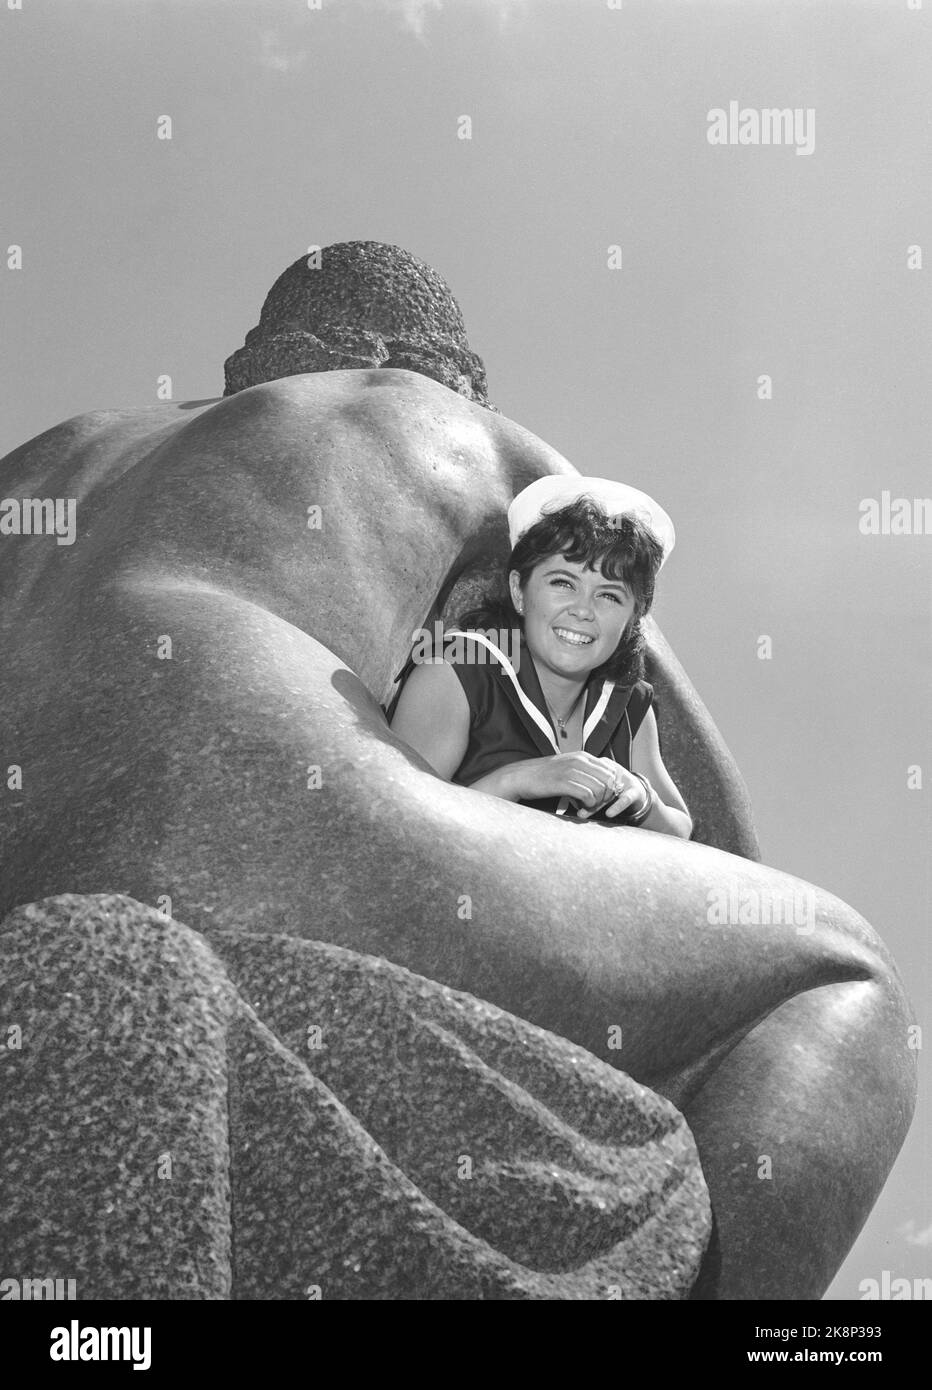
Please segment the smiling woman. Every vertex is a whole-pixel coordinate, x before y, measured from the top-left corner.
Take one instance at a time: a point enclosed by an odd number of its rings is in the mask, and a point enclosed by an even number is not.
[[[412,658],[398,678],[405,679],[390,720],[393,729],[423,756],[444,779],[574,820],[635,825],[689,839],[693,826],[687,807],[662,762],[651,686],[642,679],[644,638],[640,622],[652,605],[655,577],[674,544],[673,527],[665,513],[647,495],[608,480],[560,476],[537,480],[515,498],[508,512],[513,550],[506,565],[507,588],[459,617],[459,627],[448,634],[468,650],[465,659],[454,660],[447,652],[425,664]],[[512,663],[489,633],[510,631],[516,633],[518,660]]]

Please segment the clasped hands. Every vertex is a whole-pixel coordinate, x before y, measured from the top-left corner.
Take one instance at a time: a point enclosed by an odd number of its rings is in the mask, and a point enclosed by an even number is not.
[[[630,809],[637,811],[645,806],[649,796],[642,781],[630,771],[611,759],[600,757],[581,751],[554,754],[545,760],[549,765],[547,771],[553,783],[552,791],[559,795],[568,796],[577,809],[577,819],[585,820],[604,810],[607,818],[615,818]]]
[[[640,779],[621,766],[613,763],[615,772],[611,786],[594,804],[577,805],[577,818],[584,821],[605,809],[606,818],[614,818],[629,810],[637,811],[644,807],[648,799],[644,784]]]

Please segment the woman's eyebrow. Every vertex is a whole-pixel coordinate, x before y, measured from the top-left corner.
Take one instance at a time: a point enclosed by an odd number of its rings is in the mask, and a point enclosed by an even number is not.
[[[621,589],[624,593],[629,593],[627,586],[620,582],[616,582],[603,579],[598,587],[613,588]],[[574,579],[581,577],[567,570],[559,568],[553,568],[543,572],[547,575],[561,574]]]

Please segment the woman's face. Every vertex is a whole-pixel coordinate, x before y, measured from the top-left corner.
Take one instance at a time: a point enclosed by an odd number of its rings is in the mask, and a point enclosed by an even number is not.
[[[606,579],[599,568],[593,571],[558,554],[538,563],[522,591],[517,571],[512,571],[509,577],[512,599],[518,611],[523,613],[525,637],[535,660],[542,661],[559,674],[570,677],[581,677],[607,660],[616,649],[635,607],[633,594],[622,581]]]

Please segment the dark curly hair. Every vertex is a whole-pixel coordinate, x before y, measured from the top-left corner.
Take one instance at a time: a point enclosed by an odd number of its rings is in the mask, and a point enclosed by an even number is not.
[[[556,510],[546,513],[520,537],[509,557],[502,576],[477,604],[457,616],[456,626],[465,629],[523,630],[523,618],[513,606],[508,581],[509,572],[516,570],[523,590],[537,565],[560,554],[567,561],[595,568],[598,563],[605,578],[626,583],[634,599],[634,609],[615,651],[591,675],[611,680],[621,685],[632,685],[643,678],[645,641],[641,622],[652,606],[656,576],[664,550],[651,529],[637,517],[626,514],[611,519],[601,505],[589,496],[582,496]]]

